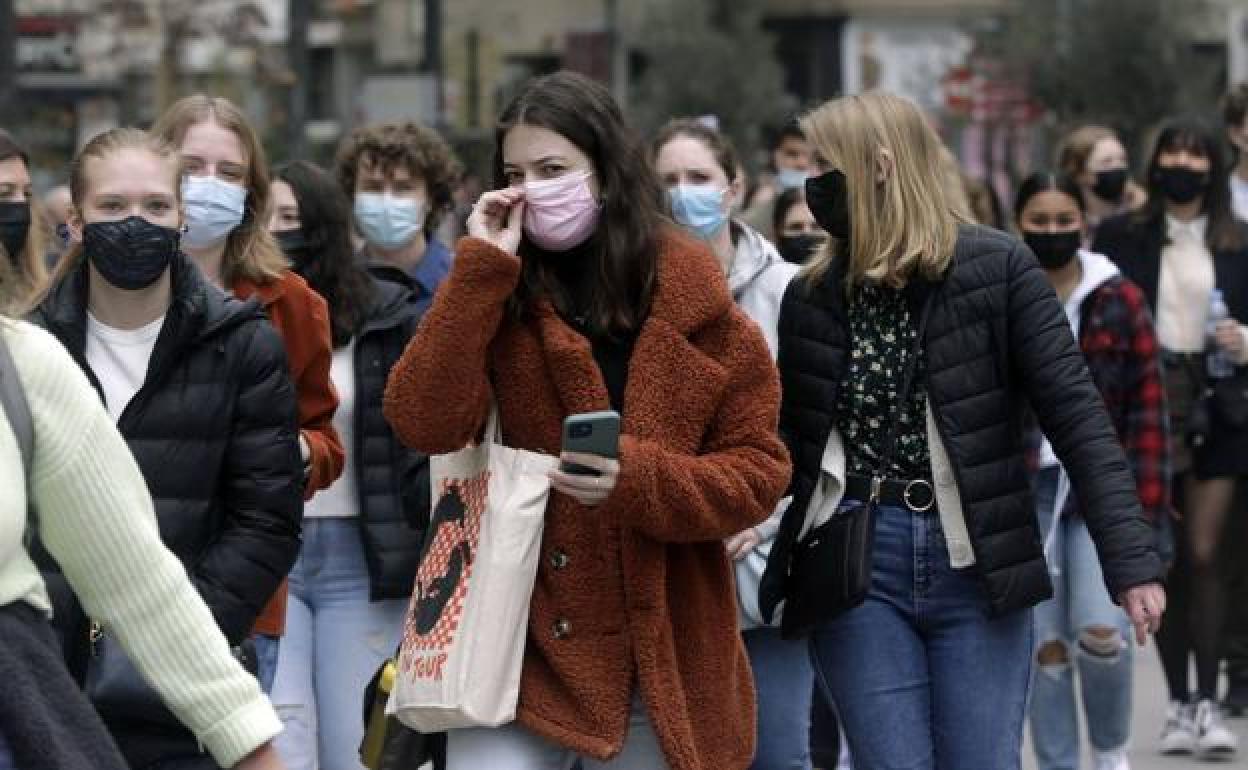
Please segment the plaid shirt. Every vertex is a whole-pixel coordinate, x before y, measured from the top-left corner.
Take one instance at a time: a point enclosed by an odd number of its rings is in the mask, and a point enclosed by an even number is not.
[[[1101,393],[1133,471],[1144,514],[1154,525],[1169,515],[1171,474],[1168,421],[1159,345],[1145,295],[1135,284],[1119,276],[1106,282],[1086,298],[1081,307],[1080,342],[1091,375]],[[1037,462],[1040,439],[1037,430],[1032,456]],[[1073,495],[1065,512],[1074,513],[1077,507]]]

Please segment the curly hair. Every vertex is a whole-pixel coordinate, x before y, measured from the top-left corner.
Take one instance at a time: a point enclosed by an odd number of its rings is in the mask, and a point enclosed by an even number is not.
[[[426,183],[429,196],[429,213],[425,225],[426,234],[432,234],[453,205],[452,192],[462,172],[462,167],[447,142],[434,130],[413,121],[373,125],[355,129],[339,146],[335,161],[335,174],[342,189],[349,199],[354,197],[361,162],[379,165],[385,172],[402,166]]]

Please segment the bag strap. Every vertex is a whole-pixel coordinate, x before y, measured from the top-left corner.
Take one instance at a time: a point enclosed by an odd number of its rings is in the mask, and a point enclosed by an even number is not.
[[[902,411],[911,395],[919,359],[922,353],[925,335],[934,299],[939,287],[934,285],[930,290],[922,306],[917,333],[907,362],[897,400],[891,407],[889,425],[883,450],[872,479],[872,502],[878,501],[880,487],[886,476],[888,468],[895,456]]]
[[[15,364],[3,333],[0,333],[0,402],[16,438],[22,459],[25,477],[29,482],[34,456],[34,433],[33,420],[25,394],[21,384]],[[26,535],[24,539],[28,545],[31,541],[36,525],[33,506],[29,501],[29,483],[27,484],[28,514]]]

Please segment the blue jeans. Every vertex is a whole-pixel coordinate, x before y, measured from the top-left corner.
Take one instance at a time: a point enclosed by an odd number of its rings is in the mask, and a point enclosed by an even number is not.
[[[1121,749],[1128,743],[1132,696],[1132,648],[1126,614],[1113,602],[1106,587],[1095,547],[1082,516],[1061,517],[1049,545],[1049,562],[1054,581],[1055,598],[1038,606],[1035,613],[1037,650],[1056,643],[1065,651],[1063,663],[1038,663],[1033,681],[1030,721],[1037,763],[1041,770],[1078,770],[1080,751],[1074,677],[1077,668],[1089,740],[1095,750],[1105,752]],[[1041,532],[1051,532],[1058,468],[1043,470],[1037,477],[1036,496]],[[1091,636],[1088,629],[1115,630],[1111,638]]]
[[[349,770],[360,768],[358,749],[363,736],[363,692],[374,673],[398,647],[407,600],[369,601],[369,577],[357,520],[349,518],[307,518],[304,522],[302,551],[290,575],[286,633],[282,641],[272,699],[285,727],[274,743],[289,770]]]
[[[855,770],[960,770],[964,768],[1018,770],[1032,650],[1032,614],[1029,609],[991,618],[986,590],[974,569],[954,570],[949,564],[947,548],[937,512],[919,513],[883,505],[878,511],[870,594],[864,603],[816,629],[810,641],[817,675],[837,707],[849,744]]]
[[[0,731],[0,770],[17,770],[9,747],[2,731]]]
[[[264,693],[268,695],[272,692],[278,664],[280,649],[280,637],[272,636],[265,634],[255,633],[252,637],[256,658],[256,677]]]
[[[447,770],[570,770],[579,766],[584,770],[666,770],[669,766],[640,698],[634,697],[624,747],[618,755],[605,762],[578,756],[573,752],[536,735],[514,722],[497,728],[469,728],[447,731]]]
[[[811,768],[810,745],[810,726],[814,675],[807,645],[801,641],[784,641],[778,628],[760,628],[745,631],[743,635],[753,673],[757,699],[757,750],[751,770],[807,770]]]

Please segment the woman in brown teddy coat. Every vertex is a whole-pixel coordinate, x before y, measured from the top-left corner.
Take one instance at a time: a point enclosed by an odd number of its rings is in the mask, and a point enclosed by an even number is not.
[[[530,619],[516,725],[451,732],[447,759],[452,770],[565,770],[580,756],[588,770],[602,767],[689,770],[731,770],[748,767],[754,751],[754,701],[748,665],[737,628],[732,572],[723,540],[767,518],[789,482],[788,456],[776,432],[780,390],[763,335],[734,305],[721,268],[707,248],[683,235],[662,216],[663,192],[608,91],[584,77],[560,73],[532,81],[503,114],[496,139],[495,190],[482,196],[469,221],[469,236],[459,243],[453,269],[388,383],[385,412],[403,442],[427,454],[455,451],[477,438],[496,402],[505,445],[559,455],[564,417],[612,408],[623,415],[618,459],[566,454],[562,459],[596,469],[597,477],[554,471]]]

